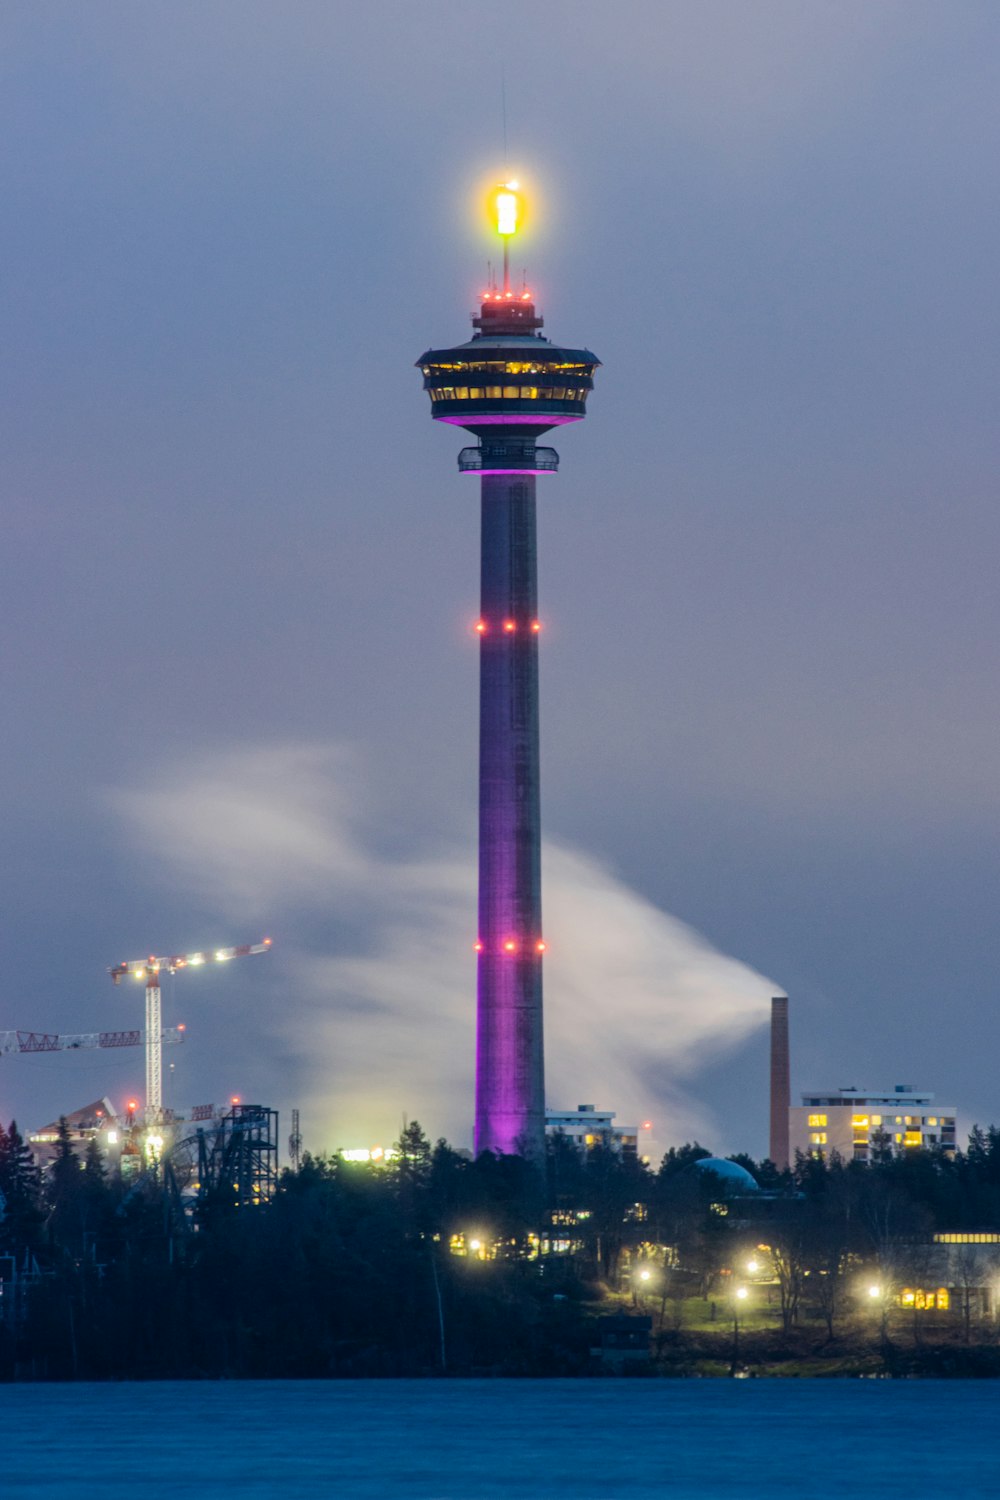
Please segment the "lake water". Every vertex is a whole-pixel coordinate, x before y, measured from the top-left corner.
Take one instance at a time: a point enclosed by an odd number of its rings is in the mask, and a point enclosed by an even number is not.
[[[780,1381],[675,1380],[285,1382],[0,1386],[0,1497],[9,1500],[156,1500],[203,1496],[207,1500],[297,1500],[321,1496],[379,1500],[614,1500],[667,1496],[679,1500],[795,1497],[799,1500],[980,1500],[1000,1494],[1000,1382]]]

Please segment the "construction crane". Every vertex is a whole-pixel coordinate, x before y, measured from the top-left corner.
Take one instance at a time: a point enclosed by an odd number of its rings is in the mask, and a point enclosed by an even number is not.
[[[21,1053],[38,1053],[71,1050],[110,1049],[143,1045],[145,1038],[140,1030],[69,1034],[55,1034],[21,1030],[0,1031],[0,1056]],[[162,1031],[162,1045],[179,1044],[184,1041],[185,1026],[182,1024]]]
[[[147,1124],[159,1123],[162,1116],[162,1045],[160,972],[166,970],[170,975],[188,967],[196,967],[212,962],[225,962],[235,958],[269,952],[272,939],[266,938],[258,943],[165,957],[151,956],[142,960],[125,961],[108,969],[116,986],[126,975],[146,982],[145,1016],[146,1062],[146,1087],[145,1120]]]

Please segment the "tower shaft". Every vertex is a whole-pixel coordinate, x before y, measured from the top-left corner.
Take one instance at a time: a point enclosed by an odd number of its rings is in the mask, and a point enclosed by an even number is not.
[[[481,594],[479,808],[479,941],[477,1000],[476,1151],[489,1150],[540,1158],[544,1150],[544,1096],[542,1000],[540,798],[535,476],[524,473],[484,475],[481,480]]]
[[[772,997],[771,1006],[770,1060],[770,1121],[769,1154],[771,1160],[781,1169],[787,1169],[790,1164],[789,1159],[790,1060],[789,1049],[789,1002],[787,996]]]

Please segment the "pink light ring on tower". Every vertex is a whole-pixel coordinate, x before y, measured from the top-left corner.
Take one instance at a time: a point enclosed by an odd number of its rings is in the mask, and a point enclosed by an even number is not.
[[[536,426],[543,429],[560,425],[565,425],[582,420],[585,413],[575,414],[553,413],[536,416],[522,413],[447,415],[437,415],[432,412],[435,420],[440,422],[474,429],[488,425],[515,425],[523,427]]]
[[[487,468],[467,469],[460,471],[483,475],[522,475],[529,474],[533,475],[550,474],[558,471],[550,467],[546,468],[527,468],[523,467],[495,468]]]

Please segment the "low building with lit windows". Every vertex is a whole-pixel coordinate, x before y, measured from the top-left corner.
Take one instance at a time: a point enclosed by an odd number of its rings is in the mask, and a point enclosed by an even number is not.
[[[845,1161],[871,1162],[874,1152],[883,1147],[898,1155],[909,1149],[938,1149],[953,1153],[956,1149],[956,1108],[951,1105],[935,1106],[933,1094],[903,1083],[888,1091],[870,1091],[853,1088],[802,1094],[802,1105],[790,1109],[789,1141],[791,1153],[827,1157],[836,1152]]]
[[[616,1112],[598,1111],[590,1104],[580,1104],[575,1111],[562,1111],[551,1109],[545,1111],[545,1136],[561,1134],[571,1141],[582,1151],[599,1146],[607,1147],[614,1152],[635,1157],[638,1149],[639,1125],[615,1125]]]

